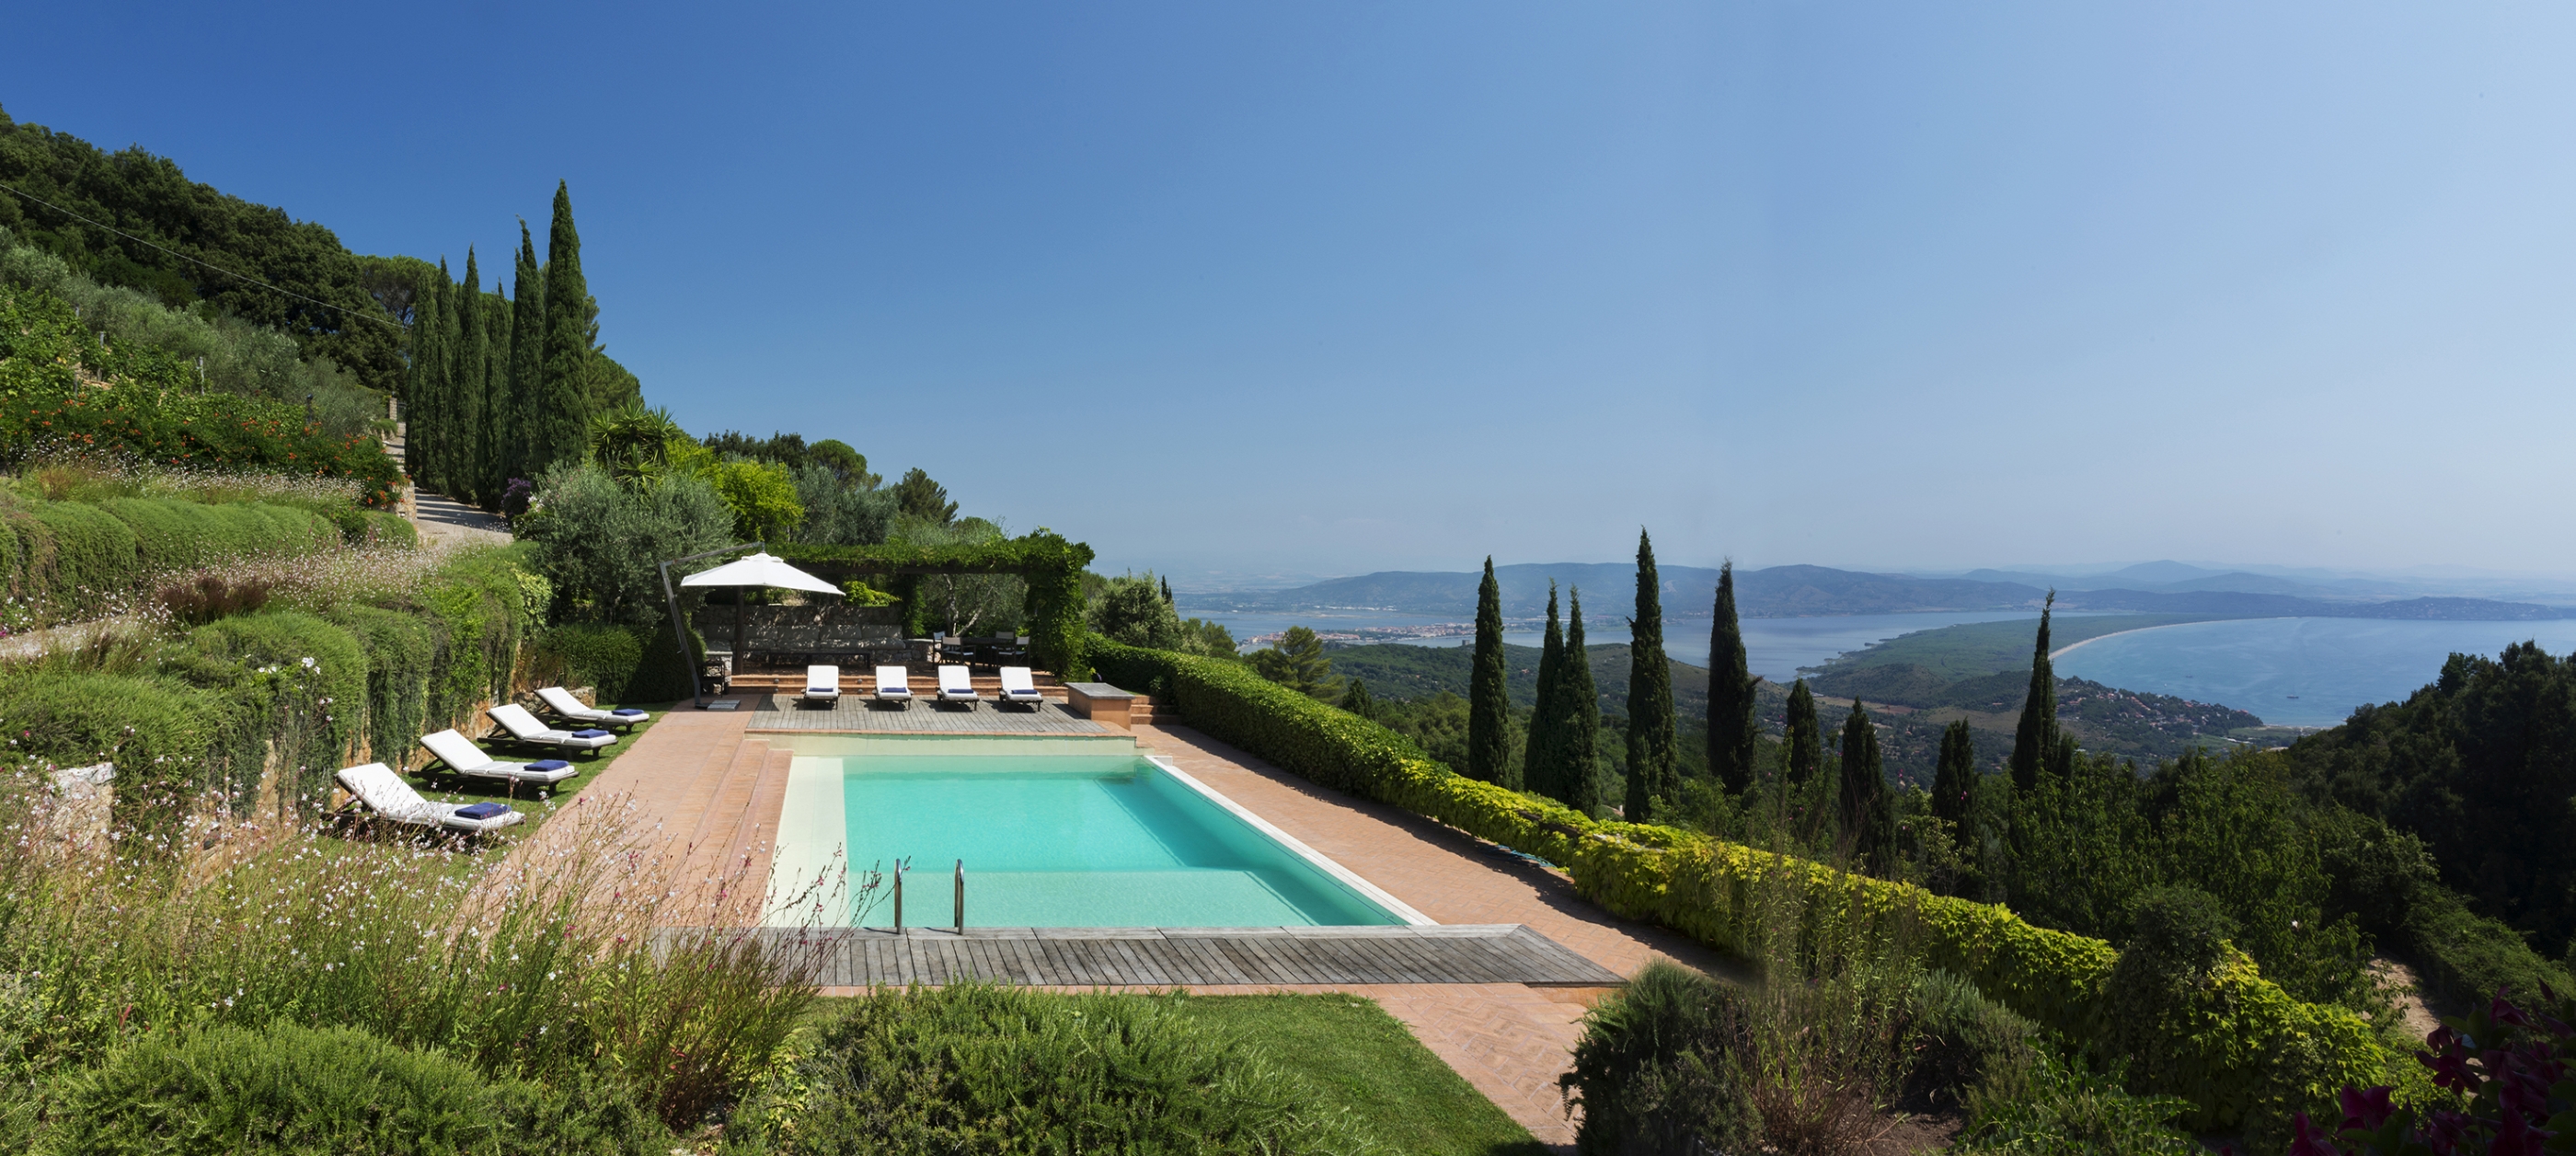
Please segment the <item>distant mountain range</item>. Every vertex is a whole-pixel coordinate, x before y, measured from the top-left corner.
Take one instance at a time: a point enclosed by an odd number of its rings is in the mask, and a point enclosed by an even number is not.
[[[2320,617],[2514,621],[2561,618],[2561,609],[2539,604],[2456,597],[2391,598],[2404,591],[2392,587],[2375,600],[2275,576],[2210,570],[2163,561],[2088,579],[1996,570],[1936,578],[1793,565],[1738,572],[1738,611],[1747,617],[1793,617],[1935,611],[2038,610],[2052,585],[2062,609],[2190,614],[2214,617]],[[1480,574],[1395,571],[1328,580],[1282,591],[1179,596],[1182,610],[1286,611],[1339,608],[1471,618]],[[1586,591],[1592,615],[1622,615],[1633,603],[1636,571],[1631,563],[1512,564],[1496,568],[1506,618],[1529,618],[1543,614],[1549,580]],[[1665,565],[1659,571],[1667,616],[1706,616],[1713,604],[1717,570]]]

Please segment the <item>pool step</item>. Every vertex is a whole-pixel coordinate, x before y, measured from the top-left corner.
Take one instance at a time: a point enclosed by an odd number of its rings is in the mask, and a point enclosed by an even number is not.
[[[789,750],[773,750],[765,740],[747,739],[736,747],[725,769],[703,799],[697,822],[689,834],[683,878],[693,885],[714,884],[728,896],[756,902],[765,893],[772,836],[793,755]]]

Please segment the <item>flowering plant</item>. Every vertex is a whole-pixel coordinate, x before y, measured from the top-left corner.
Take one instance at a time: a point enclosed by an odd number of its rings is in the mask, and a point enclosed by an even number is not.
[[[2436,1028],[2415,1058],[2432,1072],[2434,1085],[2456,1097],[2449,1105],[2420,1109],[2394,1104],[2390,1087],[2344,1088],[2340,1094],[2341,1124],[2330,1134],[2299,1114],[2292,1156],[2524,1156],[2576,1152],[2576,1023],[2576,1000],[2542,987],[2541,1011],[2526,1010],[2499,993],[2486,1008]]]

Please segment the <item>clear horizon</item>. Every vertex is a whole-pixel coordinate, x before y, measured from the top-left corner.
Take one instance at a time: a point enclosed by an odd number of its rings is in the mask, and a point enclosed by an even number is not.
[[[1642,523],[1670,565],[1805,563],[1882,572],[1965,571],[2000,557],[2234,558],[2378,573],[2441,565],[2517,576],[2576,575],[2576,545],[2523,513],[2560,482],[2553,436],[2576,420],[2576,161],[2555,145],[2576,102],[2576,12],[2543,7],[2009,3],[1969,8],[1320,4],[1289,9],[785,6],[743,14],[664,6],[389,11],[281,5],[256,21],[195,6],[51,6],[13,18],[28,43],[115,45],[113,84],[84,52],[20,53],[0,108],[112,150],[136,143],[219,189],[328,225],[358,251],[499,260],[569,179],[606,344],[688,428],[843,438],[888,472],[924,466],[971,512],[1092,542],[1104,570],[1315,575],[1460,568],[1486,556],[1624,559]]]

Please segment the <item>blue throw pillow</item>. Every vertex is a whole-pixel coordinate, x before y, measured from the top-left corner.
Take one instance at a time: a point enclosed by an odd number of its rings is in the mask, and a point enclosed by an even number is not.
[[[620,708],[611,712],[617,715],[629,717],[644,717],[648,712],[637,708]]]
[[[574,737],[586,739],[604,737],[608,737],[609,732],[598,729],[581,729],[573,732]]]
[[[563,760],[547,759],[537,761],[529,764],[529,770],[543,772],[550,772],[565,769],[571,765]]]
[[[477,820],[487,819],[508,813],[513,809],[506,804],[494,802],[485,802],[462,807],[455,812],[458,817]]]

